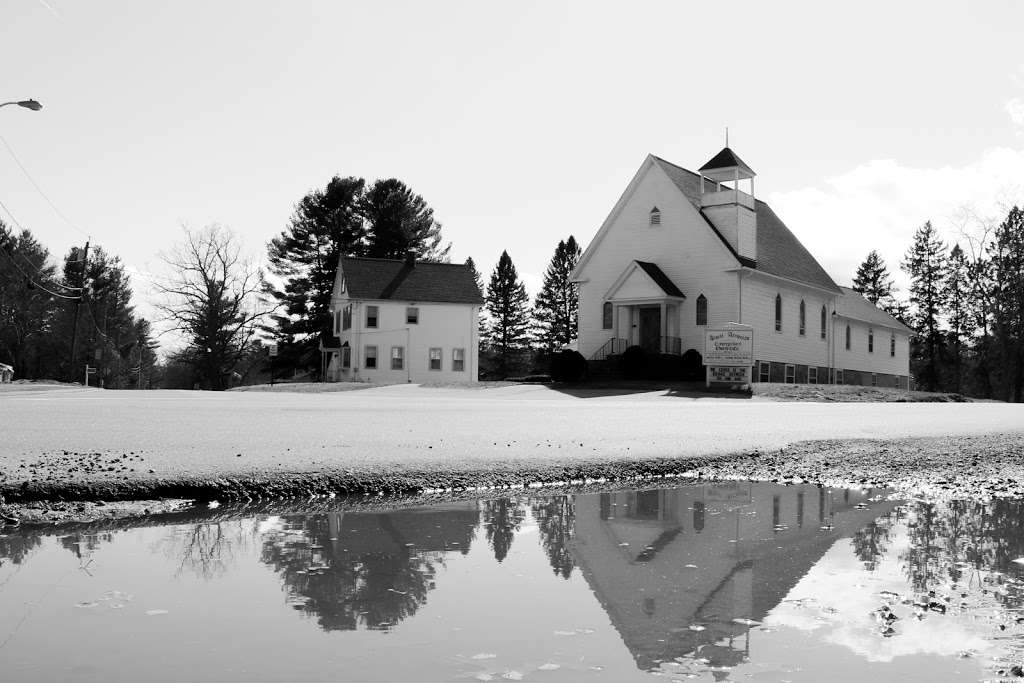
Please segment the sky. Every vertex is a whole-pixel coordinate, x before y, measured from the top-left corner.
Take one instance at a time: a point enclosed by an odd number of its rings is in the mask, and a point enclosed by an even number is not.
[[[457,262],[471,255],[486,278],[505,249],[533,294],[559,240],[572,236],[587,245],[649,152],[695,170],[721,149],[728,126],[730,145],[757,173],[755,188],[839,284],[849,285],[855,267],[876,248],[906,291],[898,266],[918,226],[931,219],[948,241],[966,241],[960,231],[1024,201],[1024,53],[1019,49],[1024,4],[1011,0],[976,2],[722,2],[478,2],[183,0],[164,4],[132,0],[0,0],[0,101],[36,98],[44,109],[0,108],[0,202],[0,219],[27,227],[58,258],[88,237],[129,266],[139,312],[151,313],[151,278],[166,273],[158,255],[182,239],[182,226],[228,225],[256,258],[265,256],[267,241],[285,228],[296,201],[334,176],[399,177],[433,207]]]

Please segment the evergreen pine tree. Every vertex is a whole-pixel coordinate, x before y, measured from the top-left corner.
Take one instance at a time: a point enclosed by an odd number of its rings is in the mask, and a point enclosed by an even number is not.
[[[287,227],[268,244],[269,271],[283,284],[279,287],[268,284],[265,291],[277,301],[277,312],[271,317],[275,325],[263,329],[273,334],[279,343],[280,355],[275,365],[280,369],[320,371],[320,341],[328,343],[333,334],[330,312],[330,300],[340,256],[362,256],[366,249],[367,232],[359,208],[364,191],[365,180],[353,177],[341,178],[335,175],[324,188],[311,191],[297,204]]]
[[[428,206],[424,199],[399,180],[392,178],[376,181],[365,193],[360,203],[360,211],[367,224],[367,256],[394,259],[405,258],[407,252],[412,251],[417,259],[446,262],[451,245],[442,246],[441,225],[434,217],[433,209]]]
[[[503,251],[491,277],[486,296],[485,305],[489,319],[484,337],[491,351],[496,355],[497,369],[501,377],[506,377],[528,347],[529,316],[528,307],[528,299],[524,284],[519,280],[517,272],[507,252]]]
[[[576,339],[578,315],[578,293],[576,285],[570,280],[570,275],[575,268],[582,251],[571,234],[568,239],[559,242],[545,273],[541,291],[537,295],[534,306],[534,315],[536,326],[536,337],[542,348],[548,351],[553,351],[559,347],[567,345]]]
[[[479,272],[472,257],[467,257],[465,265],[468,266],[473,275],[476,285],[482,297],[485,291],[481,274]],[[486,333],[485,319],[483,313],[483,309],[480,309],[478,316],[478,323],[477,328],[480,344],[483,345],[483,341]]]
[[[942,286],[946,276],[947,264],[946,249],[929,220],[915,233],[913,242],[901,267],[911,276],[910,301],[912,308],[910,322],[916,333],[912,350],[912,371],[922,389],[929,391],[939,390],[941,381],[939,369],[943,347],[943,335],[940,325],[940,317],[943,312]]]
[[[1015,206],[994,232],[988,251],[993,284],[992,309],[994,340],[1003,377],[1003,393],[1008,400],[1018,402],[1024,400],[1024,211]]]
[[[948,344],[951,355],[950,379],[949,386],[954,392],[960,392],[962,388],[967,347],[974,330],[974,317],[971,310],[971,285],[969,279],[969,263],[961,247],[957,243],[950,251],[946,276],[942,284],[942,296],[949,329],[947,334]]]
[[[895,297],[896,289],[884,260],[880,256],[877,251],[872,250],[858,268],[853,279],[853,289],[861,294],[872,303],[893,315],[901,308]]]

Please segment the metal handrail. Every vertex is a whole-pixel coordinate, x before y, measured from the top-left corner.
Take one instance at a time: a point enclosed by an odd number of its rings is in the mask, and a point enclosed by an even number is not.
[[[591,360],[600,361],[605,360],[612,355],[621,354],[627,347],[627,340],[622,338],[617,338],[613,337],[601,347],[591,356]]]

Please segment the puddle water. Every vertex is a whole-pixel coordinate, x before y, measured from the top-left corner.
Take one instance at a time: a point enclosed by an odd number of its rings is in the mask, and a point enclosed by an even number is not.
[[[494,499],[383,511],[340,505],[329,511],[303,514],[181,513],[162,526],[91,525],[62,530],[0,534],[0,679],[7,681],[325,681],[400,681],[483,680],[593,681],[667,680],[737,681],[994,680],[1013,677],[1024,658],[1024,535],[1024,508],[1020,502],[899,503],[876,493],[741,482],[602,494]]]

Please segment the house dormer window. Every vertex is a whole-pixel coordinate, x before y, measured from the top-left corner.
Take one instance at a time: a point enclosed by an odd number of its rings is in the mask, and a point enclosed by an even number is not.
[[[660,210],[656,207],[651,209],[649,216],[649,226],[657,226],[661,224],[661,214]]]

